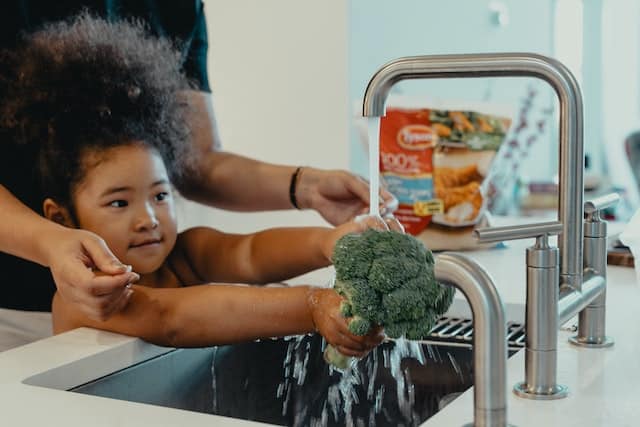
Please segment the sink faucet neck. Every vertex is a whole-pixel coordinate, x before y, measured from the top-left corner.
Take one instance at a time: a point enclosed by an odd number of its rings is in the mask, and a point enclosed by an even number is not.
[[[506,427],[506,362],[507,356],[505,315],[502,303],[489,274],[477,263],[464,255],[455,253],[444,253],[435,258],[435,277],[440,282],[457,287],[466,297],[473,313],[474,331],[473,345],[474,349],[474,426],[485,426]]]
[[[563,228],[559,241],[560,255],[560,282],[579,289],[582,281],[582,266],[583,172],[584,159],[583,144],[583,115],[582,98],[578,83],[570,71],[559,61],[540,55],[528,53],[493,53],[489,54],[471,54],[404,57],[392,61],[381,67],[371,79],[365,92],[363,104],[363,115],[368,117],[385,116],[385,103],[391,88],[397,82],[408,79],[496,77],[531,77],[543,79],[554,89],[559,101],[559,181],[560,186],[558,218]]]

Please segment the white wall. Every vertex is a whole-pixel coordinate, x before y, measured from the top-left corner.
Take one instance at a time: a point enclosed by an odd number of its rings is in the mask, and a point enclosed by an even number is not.
[[[618,186],[626,186],[628,200],[632,206],[638,207],[637,188],[623,146],[623,141],[630,133],[640,130],[640,86],[638,73],[640,69],[640,28],[638,24],[640,17],[640,3],[636,0],[618,0],[614,2],[603,1],[602,6],[602,58],[602,77],[601,84],[602,117],[595,117],[594,120],[601,120],[603,152],[606,153],[609,179]]]
[[[205,0],[209,37],[209,72],[217,118],[224,149],[268,162],[329,168],[347,168],[349,155],[347,109],[347,4],[342,0]],[[292,212],[249,214],[232,213],[189,206],[183,210],[182,227],[203,223],[229,230],[242,230],[278,224],[301,224],[320,221],[315,214]]]
[[[327,167],[346,167],[348,148],[346,143],[347,125],[345,121],[347,84],[346,6],[343,0],[316,1],[306,0],[208,0],[206,4],[210,43],[209,66],[215,103],[224,144],[230,150],[270,161],[296,164],[307,163]]]

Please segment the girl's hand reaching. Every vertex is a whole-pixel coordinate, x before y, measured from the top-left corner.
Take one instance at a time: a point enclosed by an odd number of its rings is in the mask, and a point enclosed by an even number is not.
[[[384,334],[382,328],[378,327],[371,330],[367,335],[361,336],[353,335],[348,329],[348,319],[342,316],[340,312],[340,305],[343,299],[336,292],[331,289],[319,288],[311,288],[307,301],[315,328],[325,339],[329,343],[341,353],[347,356],[359,358],[363,357],[384,340]]]

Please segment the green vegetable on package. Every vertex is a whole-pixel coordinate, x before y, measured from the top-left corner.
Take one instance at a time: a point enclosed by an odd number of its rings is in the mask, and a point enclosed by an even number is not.
[[[391,338],[404,337],[411,340],[422,339],[427,336],[437,320],[451,305],[455,291],[452,287],[440,285],[435,279],[433,254],[419,240],[410,235],[392,231],[381,231],[370,229],[361,234],[353,234],[345,235],[337,241],[333,254],[333,261],[336,272],[334,290],[346,299],[341,306],[341,311],[344,316],[349,318],[349,330],[356,335],[365,335],[375,326],[382,326],[387,336]],[[339,353],[334,347],[328,346],[325,352],[326,361],[341,369],[349,366],[352,359]]]

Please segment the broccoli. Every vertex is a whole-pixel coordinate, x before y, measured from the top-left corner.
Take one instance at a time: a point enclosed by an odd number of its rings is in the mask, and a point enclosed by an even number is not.
[[[374,325],[383,326],[387,336],[394,338],[421,339],[426,337],[437,320],[451,305],[455,289],[437,283],[434,272],[434,256],[416,237],[393,231],[379,231],[371,229],[361,234],[353,234],[345,235],[337,241],[333,254],[333,261],[336,272],[334,290],[346,299],[341,306],[342,315],[349,318],[349,330],[356,335],[366,335]],[[325,353],[325,360],[339,368],[346,368],[351,362],[350,358],[344,356],[329,345]]]

